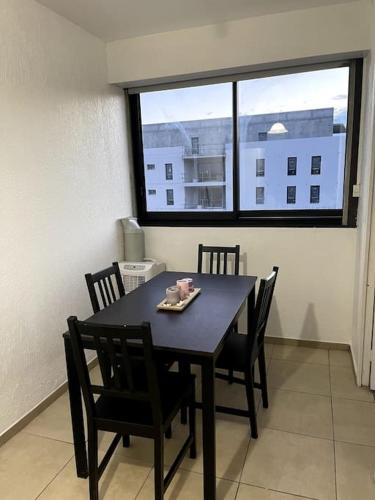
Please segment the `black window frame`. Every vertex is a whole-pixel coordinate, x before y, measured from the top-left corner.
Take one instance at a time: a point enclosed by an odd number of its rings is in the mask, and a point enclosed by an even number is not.
[[[286,199],[286,203],[289,204],[296,204],[297,192],[297,186],[295,185],[288,185],[287,188]],[[291,196],[290,196],[290,192],[294,194]],[[292,200],[293,201],[290,201],[290,197]]]
[[[174,206],[174,189],[172,188],[167,188],[166,191],[166,198],[167,206]],[[168,195],[171,193],[172,195],[170,200]]]
[[[256,161],[256,177],[265,177],[265,158],[257,158]]]
[[[297,158],[296,156],[292,156],[287,158],[287,175],[290,176],[296,176],[297,174]],[[290,160],[295,160],[295,164],[294,167],[290,165]]]
[[[169,180],[173,180],[173,163],[172,163],[168,162],[170,163],[165,163],[165,179],[169,181]]]
[[[310,204],[316,204],[320,203],[320,185],[314,184],[316,185],[310,185]],[[316,195],[314,192],[316,189],[318,194],[317,198],[317,202],[316,199]]]
[[[256,186],[256,202],[257,206],[258,204],[260,205],[264,204],[265,196],[265,190],[264,186]],[[261,201],[258,201],[259,200]]]
[[[311,158],[311,175],[321,175],[321,167],[322,159],[321,155],[313,155]],[[317,167],[315,164],[314,166],[314,159],[316,159],[319,158],[319,164],[318,171],[314,171],[318,168]]]
[[[149,196],[153,196],[156,195],[156,189],[151,189],[153,188],[149,189],[148,190],[148,194]]]
[[[292,227],[357,227],[357,218],[358,198],[353,195],[353,187],[357,182],[357,172],[362,96],[363,58],[358,58],[325,63],[319,63],[275,70],[262,71],[261,75],[257,72],[252,73],[252,77],[271,76],[278,74],[288,74],[317,69],[326,69],[345,66],[349,68],[348,116],[347,127],[345,169],[343,191],[344,202],[343,209],[338,210],[316,209],[308,209],[258,210],[244,211],[239,209],[239,137],[237,125],[238,117],[238,104],[237,83],[240,79],[226,77],[224,81],[232,81],[233,133],[233,211],[218,212],[191,212],[187,211],[179,212],[175,211],[155,212],[147,212],[146,187],[143,155],[141,114],[140,103],[140,93],[142,89],[129,93],[130,118],[134,164],[135,191],[137,207],[137,214],[140,224],[146,226],[229,226]],[[187,86],[199,85],[199,80],[193,82]],[[168,88],[180,88],[177,82],[175,86],[169,85]],[[217,83],[217,79],[213,78],[211,83]],[[206,79],[202,85],[208,83]]]

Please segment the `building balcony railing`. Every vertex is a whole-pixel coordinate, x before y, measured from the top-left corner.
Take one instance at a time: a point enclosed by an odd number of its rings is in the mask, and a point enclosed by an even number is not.
[[[225,157],[225,147],[224,143],[219,145],[201,145],[197,147],[185,146],[184,151],[183,157],[186,159],[192,158]]]
[[[209,210],[216,209],[221,209],[221,210],[225,209],[225,205],[223,202],[219,202],[204,200],[200,201],[202,202],[196,203],[185,203],[185,208],[186,210],[190,210],[199,209],[199,210],[204,209],[211,209]]]
[[[195,177],[191,176],[187,176],[187,175],[183,176],[183,182],[188,183],[194,183],[215,182],[225,182],[225,175],[221,174],[218,174],[207,173],[203,174],[199,174],[199,175]]]

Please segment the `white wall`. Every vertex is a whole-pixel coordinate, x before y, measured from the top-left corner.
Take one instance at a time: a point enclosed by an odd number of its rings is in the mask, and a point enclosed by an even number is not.
[[[371,49],[371,0],[362,0],[357,2],[246,19],[215,25],[116,41],[107,45],[108,75],[109,82],[132,86],[142,83],[177,80],[196,73],[206,74],[246,67],[252,68],[275,67],[299,60],[308,61],[312,58],[336,59],[337,55],[363,53]],[[345,343],[352,343],[353,307],[358,238],[356,229],[299,228],[145,228],[147,255],[165,261],[170,269],[185,269],[192,272],[196,267],[196,247],[199,242],[223,244],[239,243],[248,260],[247,272],[261,276],[269,272],[272,265],[278,264],[281,268],[269,335]]]
[[[263,277],[270,273],[273,265],[278,265],[280,269],[268,331],[269,336],[350,344],[351,338],[354,268],[356,241],[356,229],[274,228],[166,228],[146,227],[146,255],[166,262],[169,270],[193,272],[197,267],[197,248],[199,243],[211,245],[241,244],[241,273]]]
[[[241,67],[254,66],[305,58],[357,51],[369,48],[369,38],[370,20],[368,16],[369,0],[362,1],[251,18],[219,24],[115,41],[107,44],[108,66],[108,78],[111,83],[127,82],[131,83],[170,78],[172,81],[177,76]]]
[[[0,338],[1,352],[0,375],[0,390],[0,433],[29,411],[66,379],[63,346],[61,335],[66,328],[66,319],[71,313],[86,318],[91,312],[83,273],[96,270],[122,256],[121,234],[116,219],[130,214],[130,201],[125,134],[124,100],[122,91],[106,84],[105,48],[103,43],[32,0],[0,0],[0,298]]]

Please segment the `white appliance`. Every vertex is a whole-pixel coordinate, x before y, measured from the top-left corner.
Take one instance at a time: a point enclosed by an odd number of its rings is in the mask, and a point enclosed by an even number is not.
[[[119,262],[119,266],[125,289],[126,294],[137,288],[137,287],[146,282],[158,274],[166,270],[166,265],[153,259],[144,259],[144,261],[138,262],[128,262],[130,261]]]

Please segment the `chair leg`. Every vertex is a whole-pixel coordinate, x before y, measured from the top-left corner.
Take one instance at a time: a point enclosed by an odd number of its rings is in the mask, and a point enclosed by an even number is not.
[[[264,348],[264,344],[259,353],[258,359],[259,367],[260,379],[262,398],[263,407],[268,409],[268,396],[267,385],[266,364]]]
[[[258,437],[257,424],[256,409],[254,393],[254,382],[252,374],[252,370],[245,371],[245,381],[246,393],[248,405],[249,416],[251,431],[251,436],[256,439]]]
[[[195,459],[197,455],[196,448],[196,419],[195,396],[195,388],[194,386],[189,408],[189,432],[192,437],[193,437],[193,441],[190,447],[190,455],[189,453],[190,458]]]
[[[164,441],[163,435],[161,432],[160,435],[155,438],[154,443],[154,480],[155,500],[164,500]]]
[[[128,434],[124,434],[126,435],[123,435],[123,447],[127,448],[130,447],[130,436]]]
[[[172,429],[171,424],[167,429],[165,433],[166,440],[167,439],[171,439],[172,435]]]
[[[179,370],[180,374],[185,375],[190,375],[191,373],[191,369],[190,364],[181,361],[180,363],[179,361]],[[181,408],[180,419],[182,424],[187,424],[187,405],[183,405]]]
[[[90,500],[99,500],[99,489],[98,485],[99,481],[98,466],[98,436],[97,429],[90,424],[88,427],[88,457],[89,479],[89,490]]]
[[[228,369],[228,382],[230,385],[233,384],[233,377],[234,373],[233,369]]]

